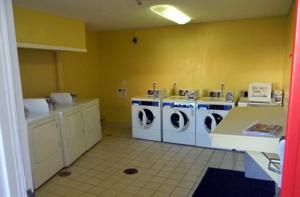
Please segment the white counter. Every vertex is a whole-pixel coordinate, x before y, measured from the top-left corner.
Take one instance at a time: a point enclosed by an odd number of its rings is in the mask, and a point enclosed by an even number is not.
[[[285,131],[286,115],[285,111],[283,107],[235,107],[231,111],[218,126],[211,135],[212,141],[212,146],[216,148],[227,149],[233,149],[245,151],[250,151],[272,153],[277,153],[278,146],[279,140],[281,136],[285,135]],[[282,131],[277,136],[273,137],[251,136],[247,136],[241,132],[246,129],[256,121],[265,124],[273,124],[280,125],[283,127]]]

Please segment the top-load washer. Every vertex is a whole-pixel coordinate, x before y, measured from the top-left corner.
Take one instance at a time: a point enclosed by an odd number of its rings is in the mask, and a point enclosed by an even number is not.
[[[157,141],[162,141],[162,134],[161,111],[161,99],[148,96],[142,96],[140,97],[136,97],[131,99],[132,111],[132,134],[134,138],[136,138]]]
[[[214,130],[217,126],[229,112],[234,106],[234,102],[226,102],[224,98],[205,97],[198,100],[197,99],[196,106],[196,146],[207,147],[209,148],[212,147],[211,139],[210,135]]]
[[[195,145],[195,101],[189,100],[185,97],[178,97],[173,96],[163,100],[163,107],[162,111],[163,115],[163,141],[166,142],[181,144],[190,145]]]

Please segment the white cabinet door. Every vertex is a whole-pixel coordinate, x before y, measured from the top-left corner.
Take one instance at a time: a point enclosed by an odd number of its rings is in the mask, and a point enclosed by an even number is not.
[[[99,104],[93,104],[85,107],[84,112],[84,119],[85,131],[86,139],[87,149],[89,149],[93,146],[99,141],[100,141],[102,137],[101,128],[100,115],[99,108]]]
[[[38,124],[33,124],[29,127],[31,152],[31,159],[33,175],[34,183],[34,187],[37,188],[51,177],[61,169],[63,168],[63,158],[61,145],[60,132],[58,120],[54,118],[47,121],[41,122]]]
[[[63,119],[63,128],[64,150],[65,162],[65,166],[69,166],[72,163],[86,151],[86,146],[83,121],[83,114],[81,110],[77,110],[69,113],[65,113]]]

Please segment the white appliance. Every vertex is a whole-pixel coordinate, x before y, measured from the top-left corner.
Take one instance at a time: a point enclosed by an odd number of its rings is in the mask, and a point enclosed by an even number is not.
[[[196,146],[207,147],[209,148],[212,147],[210,135],[214,130],[217,126],[229,112],[234,106],[234,105],[233,101],[232,103],[226,102],[225,98],[216,98],[207,97],[199,99],[196,103]]]
[[[195,101],[191,101],[184,97],[171,97],[163,100],[163,107],[162,111],[163,117],[163,141],[166,142],[181,144],[190,145],[195,145]]]
[[[282,103],[275,102],[274,98],[272,98],[271,102],[265,103],[267,102],[253,102],[249,101],[247,97],[240,97],[238,103],[237,107],[249,107],[247,106],[256,107],[269,107],[267,106],[271,107],[282,106]]]
[[[161,99],[152,98],[148,96],[143,96],[141,97],[136,97],[131,99],[132,109],[132,134],[134,138],[157,141],[162,141],[162,134],[161,111]]]
[[[60,170],[63,168],[63,160],[62,147],[61,143],[59,122],[57,114],[54,113],[49,115],[35,114],[30,114],[27,118],[28,129],[30,146],[30,150],[31,164],[34,186],[35,189],[40,186],[53,176]]]
[[[74,106],[74,109],[78,108],[81,119],[75,124],[79,124],[80,128],[75,129],[79,129],[83,126],[82,130],[85,136],[85,143],[87,151],[102,139],[102,130],[101,125],[100,114],[99,99],[89,99],[81,100],[77,103],[76,95],[72,93],[51,93],[50,98],[54,100],[57,111],[61,111],[60,115],[62,123],[65,116],[61,113],[67,113],[65,112],[72,109],[65,109],[69,106]],[[67,135],[69,134],[61,134],[63,135]],[[70,133],[70,135],[74,135]],[[78,132],[79,137],[80,136]],[[82,139],[80,142],[81,143]]]
[[[57,111],[59,115],[59,117],[61,128],[61,136],[63,148],[64,164],[65,168],[66,167],[70,165],[85,152],[87,148],[86,145],[85,131],[84,124],[83,108],[80,104],[75,106],[62,106],[58,107],[55,111]]]
[[[271,102],[272,88],[272,84],[270,83],[256,83],[258,82],[249,84],[248,95],[248,100],[251,102]]]
[[[34,188],[36,189],[63,168],[63,157],[61,141],[60,132],[60,128],[59,121],[57,113],[51,113],[46,99],[43,98],[39,99],[24,99],[24,106],[27,112],[26,115],[26,120],[28,127],[28,136],[30,148],[30,155],[32,172]]]
[[[100,112],[99,99],[91,99],[93,100],[89,100],[82,103],[83,107],[83,111],[84,127],[86,143],[86,146],[87,150],[91,148],[96,144],[102,139],[102,132],[101,123]]]
[[[60,119],[61,131],[61,135],[63,147],[64,162],[64,166],[68,166],[74,162],[78,158],[87,150],[89,149],[102,139],[101,126],[100,118],[99,99],[91,99],[89,100],[85,100],[76,104],[72,106],[61,103],[60,102],[55,111],[58,112]]]

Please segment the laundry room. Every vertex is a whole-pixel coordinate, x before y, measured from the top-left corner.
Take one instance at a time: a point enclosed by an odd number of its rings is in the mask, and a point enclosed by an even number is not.
[[[27,188],[39,196],[223,196],[219,191],[229,190],[224,196],[248,194],[254,196],[261,194],[268,196],[279,195],[281,189],[282,155],[278,153],[279,141],[285,134],[293,53],[296,1],[290,0],[223,1],[171,1],[149,0],[88,1],[48,0],[44,2],[34,0],[13,0],[13,9],[22,92],[28,131],[28,142],[21,145],[29,150],[27,157],[29,164],[24,164],[27,177]],[[158,11],[167,7],[185,13],[189,19],[183,24],[170,20]],[[252,127],[274,129],[268,133],[249,133]],[[237,189],[231,184],[224,184],[231,181],[254,187]],[[214,188],[210,179],[219,179],[222,186]],[[237,172],[236,177],[226,181],[231,172]],[[166,6],[155,10],[156,5]],[[255,184],[263,187],[256,190]]]

